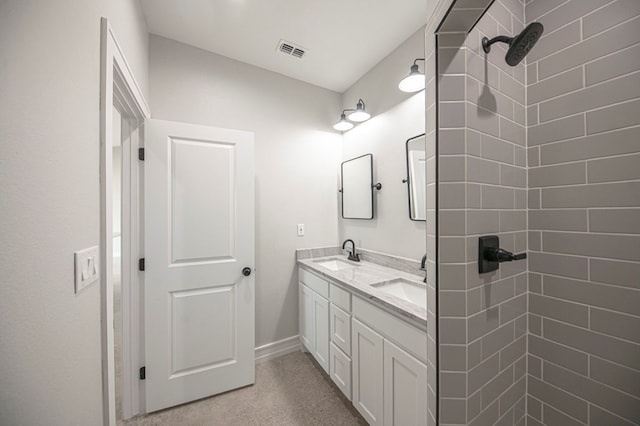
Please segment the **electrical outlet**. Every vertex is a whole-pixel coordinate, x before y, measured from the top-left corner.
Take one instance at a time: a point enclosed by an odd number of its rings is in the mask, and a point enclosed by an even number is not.
[[[305,232],[305,225],[303,224],[298,224],[297,227],[297,235],[300,236],[304,236]]]
[[[94,282],[98,280],[100,272],[99,263],[99,250],[97,245],[80,251],[74,252],[75,276],[75,292],[76,294]]]

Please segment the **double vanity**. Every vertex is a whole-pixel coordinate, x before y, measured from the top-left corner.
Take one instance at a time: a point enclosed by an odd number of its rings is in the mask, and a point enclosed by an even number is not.
[[[367,261],[351,261],[341,254],[325,257],[298,259],[299,295],[299,327],[301,344],[315,359],[345,396],[371,425],[426,425],[427,413],[427,374],[426,287],[420,276]]]

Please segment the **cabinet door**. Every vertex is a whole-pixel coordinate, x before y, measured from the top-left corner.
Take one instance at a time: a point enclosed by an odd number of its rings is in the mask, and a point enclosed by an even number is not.
[[[392,343],[385,339],[384,344],[384,426],[423,426],[427,424],[427,366]]]
[[[346,355],[351,356],[351,316],[332,303],[330,305],[330,338]]]
[[[315,344],[312,353],[314,357],[323,368],[328,375],[329,373],[329,304],[328,300],[313,292],[314,320]]]
[[[313,354],[315,350],[314,313],[314,301],[313,292],[300,283],[299,288],[299,333],[301,342],[306,349]]]
[[[355,407],[370,425],[383,425],[383,341],[383,337],[354,318],[352,322],[352,388],[353,398],[352,402]]]
[[[330,344],[330,376],[332,380],[343,393],[350,402],[351,400],[351,378],[352,374],[351,369],[351,359],[346,355],[332,342]]]

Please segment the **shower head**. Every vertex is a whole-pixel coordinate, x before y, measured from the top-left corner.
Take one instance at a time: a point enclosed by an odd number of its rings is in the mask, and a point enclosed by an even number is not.
[[[482,45],[483,49],[486,53],[490,53],[490,46],[496,42],[503,42],[508,44],[509,48],[505,57],[507,64],[511,66],[515,66],[522,61],[541,36],[544,29],[542,23],[534,22],[528,25],[521,33],[514,37],[498,36],[490,40],[486,36],[482,40]]]

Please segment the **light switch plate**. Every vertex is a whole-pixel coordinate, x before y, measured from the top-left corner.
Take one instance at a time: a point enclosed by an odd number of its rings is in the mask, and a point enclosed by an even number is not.
[[[75,280],[75,292],[76,294],[94,282],[97,281],[100,275],[99,250],[98,246],[94,246],[83,250],[74,252]]]

